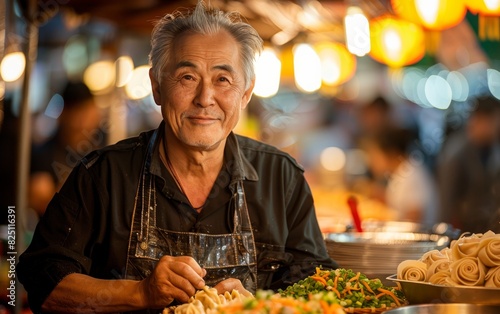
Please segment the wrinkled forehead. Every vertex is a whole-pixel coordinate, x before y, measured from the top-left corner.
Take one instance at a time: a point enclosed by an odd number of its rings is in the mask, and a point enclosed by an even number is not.
[[[241,68],[241,63],[240,45],[228,31],[222,30],[212,34],[202,34],[189,31],[182,33],[173,41],[172,52],[170,60],[172,66],[181,62],[191,62],[195,61],[199,62],[229,64],[236,69]]]

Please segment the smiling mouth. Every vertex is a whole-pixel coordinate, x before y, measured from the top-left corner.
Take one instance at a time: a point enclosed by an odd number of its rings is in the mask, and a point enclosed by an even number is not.
[[[192,122],[199,124],[210,124],[218,120],[218,119],[213,117],[199,116],[192,116],[187,118]]]

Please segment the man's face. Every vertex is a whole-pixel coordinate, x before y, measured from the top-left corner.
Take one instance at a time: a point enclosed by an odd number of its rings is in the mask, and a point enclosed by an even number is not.
[[[244,73],[240,56],[239,45],[233,37],[224,30],[214,35],[202,35],[188,32],[183,34],[175,40],[172,51],[172,60],[167,66],[160,85],[151,75],[154,99],[156,103],[161,106],[162,114],[167,126],[167,135],[170,130],[180,142],[191,147],[203,150],[209,150],[224,142],[228,135],[235,126],[239,118],[241,110],[245,108],[250,99],[253,85],[245,91]]]

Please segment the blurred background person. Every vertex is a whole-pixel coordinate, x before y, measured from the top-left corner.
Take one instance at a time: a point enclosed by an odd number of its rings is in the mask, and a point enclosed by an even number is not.
[[[437,198],[434,178],[426,167],[420,154],[415,150],[409,150],[416,138],[414,132],[400,127],[388,126],[366,137],[361,145],[366,152],[369,168],[373,175],[372,192],[373,196],[381,200],[390,208],[396,211],[396,220],[420,223],[424,227],[431,228],[436,222]]]
[[[395,115],[392,109],[392,105],[385,100],[385,98],[379,96],[364,105],[359,105],[355,113],[356,120],[358,123],[358,137],[363,137],[377,132],[389,126],[395,126],[396,124]]]
[[[68,82],[61,93],[63,109],[58,119],[58,128],[54,135],[46,141],[32,147],[32,152],[29,188],[29,205],[39,216],[43,215],[44,211],[54,194],[64,182],[72,169],[82,157],[105,144],[105,137],[100,127],[102,117],[101,111],[97,106],[94,98],[88,87],[82,82]]]
[[[477,98],[463,129],[453,132],[445,141],[438,157],[437,172],[438,176],[441,212],[440,216],[442,221],[450,223],[464,232],[484,233],[490,229],[496,232],[500,232],[500,145],[499,141],[500,131],[500,102],[492,97]]]

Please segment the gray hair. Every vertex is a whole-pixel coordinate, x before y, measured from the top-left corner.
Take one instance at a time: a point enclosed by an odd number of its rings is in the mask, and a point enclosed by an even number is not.
[[[160,19],[153,29],[151,40],[151,51],[149,55],[149,61],[152,68],[153,74],[157,81],[161,83],[161,77],[166,65],[171,57],[171,49],[173,45],[173,41],[181,34],[187,31],[190,31],[201,34],[214,34],[223,29],[229,32],[240,45],[240,50],[245,79],[245,89],[249,87],[251,82],[255,77],[254,63],[256,55],[262,51],[262,40],[255,29],[250,25],[242,21],[240,16],[237,12],[227,13],[217,9],[206,9],[202,0],[197,3],[195,8],[190,14],[186,15],[179,11],[167,15]]]

